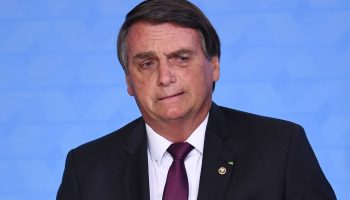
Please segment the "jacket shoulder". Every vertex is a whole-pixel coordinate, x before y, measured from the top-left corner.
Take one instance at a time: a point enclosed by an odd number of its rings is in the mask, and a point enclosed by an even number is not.
[[[302,127],[298,124],[287,120],[270,117],[251,113],[243,111],[233,109],[221,106],[217,106],[217,108],[223,117],[224,118],[234,123],[234,122],[238,123],[242,126],[249,126],[251,129],[253,124],[254,126],[252,127],[263,128],[300,128]]]
[[[293,122],[281,119],[259,115],[247,112],[237,110],[221,106],[216,106],[213,113],[221,125],[228,129],[230,134],[236,139],[242,141],[247,140],[245,141],[265,142],[269,143],[274,142],[279,142],[283,141],[287,142],[296,135],[304,135],[305,133],[303,127]]]
[[[102,157],[108,157],[108,154],[122,154],[124,146],[126,145],[130,137],[130,133],[137,127],[144,126],[144,120],[140,117],[122,127],[121,128],[106,135],[86,143],[79,146],[70,151],[74,151],[75,157],[97,157],[95,158]]]

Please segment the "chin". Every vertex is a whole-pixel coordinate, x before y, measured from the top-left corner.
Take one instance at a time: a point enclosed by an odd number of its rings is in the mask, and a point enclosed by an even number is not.
[[[175,109],[177,110],[174,110],[168,111],[162,114],[161,113],[161,118],[165,120],[176,120],[181,119],[185,117],[187,112],[184,112],[186,111]]]

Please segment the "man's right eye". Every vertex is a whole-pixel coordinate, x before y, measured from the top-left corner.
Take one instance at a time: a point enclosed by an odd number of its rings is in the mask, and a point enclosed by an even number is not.
[[[154,61],[150,60],[146,60],[148,61],[141,62],[139,66],[142,68],[140,69],[148,69],[154,66],[155,65]]]

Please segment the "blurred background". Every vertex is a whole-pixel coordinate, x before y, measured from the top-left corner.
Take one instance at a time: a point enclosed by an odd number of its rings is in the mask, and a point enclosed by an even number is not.
[[[127,95],[123,72],[117,60],[115,44],[118,31],[126,12],[141,1],[127,0],[30,0],[0,0],[0,200],[17,200],[28,199],[43,200],[54,199],[61,180],[66,155],[69,150],[81,144],[104,135],[117,129],[140,115],[133,98]],[[350,0],[193,0],[207,15],[219,33],[222,43],[221,76],[214,94],[214,100],[218,104],[245,111],[293,121],[303,126],[318,158],[321,166],[340,200],[350,199]]]

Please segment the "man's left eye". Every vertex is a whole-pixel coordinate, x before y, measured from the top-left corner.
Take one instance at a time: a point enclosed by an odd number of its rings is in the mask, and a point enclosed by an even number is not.
[[[187,56],[177,56],[176,59],[178,62],[187,62],[189,59],[189,57]]]
[[[185,57],[183,56],[179,58],[183,61],[185,61],[189,60],[189,57]]]

